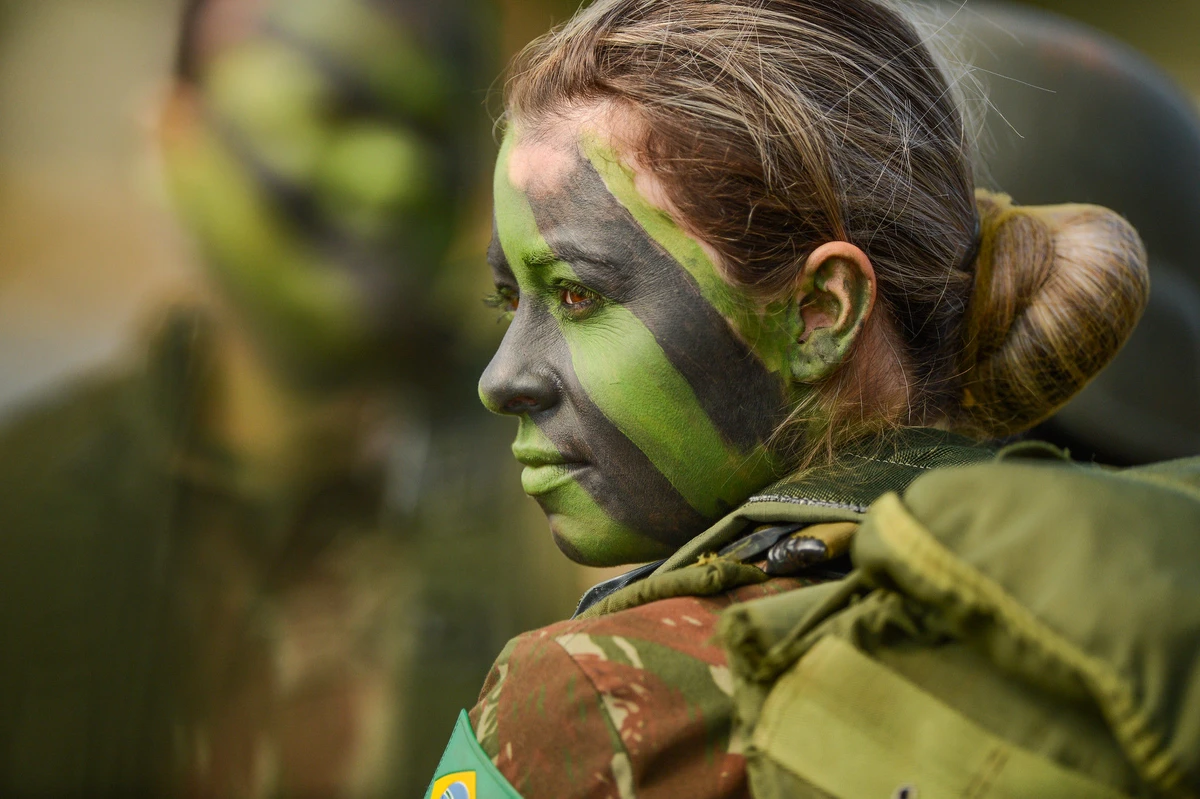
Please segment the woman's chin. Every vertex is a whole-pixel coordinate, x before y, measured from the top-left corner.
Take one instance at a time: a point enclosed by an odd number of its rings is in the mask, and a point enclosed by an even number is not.
[[[549,513],[547,517],[554,542],[569,559],[581,565],[593,567],[609,567],[649,562],[667,557],[673,552],[672,547],[630,530],[589,520],[578,519],[565,514]]]

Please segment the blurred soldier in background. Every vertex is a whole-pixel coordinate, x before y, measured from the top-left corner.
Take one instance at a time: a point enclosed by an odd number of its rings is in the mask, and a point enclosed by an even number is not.
[[[474,0],[192,0],[185,11],[175,86],[163,114],[160,141],[173,192],[209,268],[212,291],[166,313],[135,368],[81,384],[0,430],[0,782],[2,795],[412,796],[422,789],[460,706],[469,705],[492,657],[510,635],[566,615],[574,575],[538,573],[538,595],[524,589],[537,561],[506,449],[508,435],[479,412],[473,386],[489,344],[461,335],[477,295],[448,257],[463,203],[489,153],[482,99],[493,69],[479,44],[490,19]]]

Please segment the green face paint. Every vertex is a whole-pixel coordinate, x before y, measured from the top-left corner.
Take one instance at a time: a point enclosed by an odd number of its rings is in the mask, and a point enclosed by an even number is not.
[[[590,135],[568,153],[558,152],[557,178],[514,185],[512,168],[515,139],[510,134],[502,149],[495,180],[496,235],[491,255],[500,300],[513,308],[513,318],[505,339],[481,381],[481,395],[490,409],[522,417],[513,452],[526,466],[522,484],[546,510],[557,538],[571,557],[598,565],[661,558],[775,478],[777,468],[764,444],[784,414],[786,381],[781,372],[792,330],[786,314],[756,308],[748,296],[724,282],[700,245],[636,192],[631,173]]]
[[[421,371],[435,361],[451,325],[428,301],[453,230],[457,202],[464,189],[459,172],[475,142],[457,128],[472,91],[487,80],[449,69],[422,31],[362,0],[287,0],[271,4],[255,35],[213,57],[199,86],[205,125],[186,147],[167,151],[168,165],[181,208],[206,251],[208,264],[267,352],[301,382],[338,384],[359,375]],[[436,18],[469,3],[463,0],[417,16]]]

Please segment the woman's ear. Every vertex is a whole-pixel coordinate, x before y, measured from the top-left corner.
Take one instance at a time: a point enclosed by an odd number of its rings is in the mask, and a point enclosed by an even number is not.
[[[863,330],[874,304],[876,292],[876,277],[870,260],[862,250],[846,241],[833,241],[818,247],[807,259],[797,282],[795,298],[801,319],[802,329],[791,359],[792,378],[801,383],[816,383],[829,376],[843,363]]]

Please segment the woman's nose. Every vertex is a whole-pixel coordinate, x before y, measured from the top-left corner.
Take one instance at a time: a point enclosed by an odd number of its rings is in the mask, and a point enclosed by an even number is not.
[[[514,320],[497,351],[482,375],[479,384],[479,395],[484,405],[493,413],[515,415],[536,413],[554,406],[558,400],[558,389],[549,366],[539,355],[541,348],[534,341],[523,340],[518,320]]]

